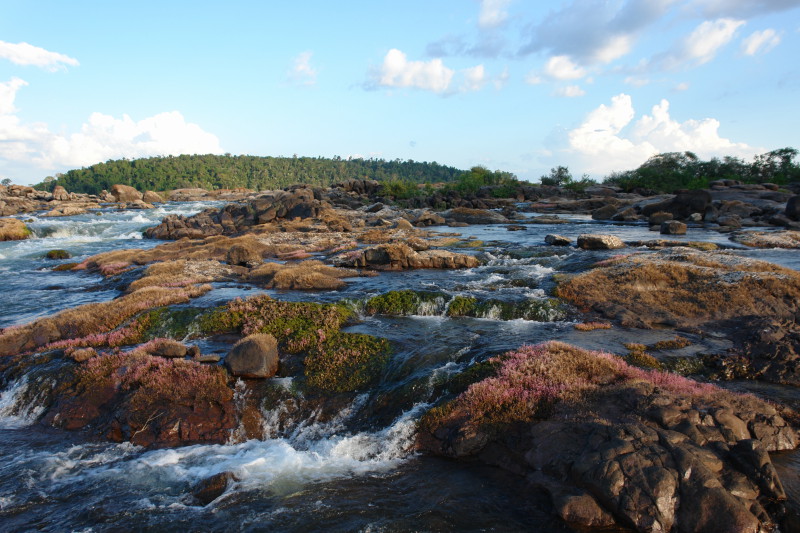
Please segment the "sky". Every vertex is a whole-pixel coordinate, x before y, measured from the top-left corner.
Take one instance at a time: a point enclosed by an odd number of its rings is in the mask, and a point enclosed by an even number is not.
[[[283,1],[96,1],[0,0],[0,177],[19,184],[37,183],[47,176],[113,159],[200,153],[427,160],[464,169],[477,165],[515,173],[519,178],[535,182],[554,166],[568,166],[573,175],[600,179],[610,173],[635,168],[656,153],[691,150],[704,159],[729,155],[749,160],[756,154],[788,146],[800,148],[800,0],[583,0],[543,2],[528,0]]]

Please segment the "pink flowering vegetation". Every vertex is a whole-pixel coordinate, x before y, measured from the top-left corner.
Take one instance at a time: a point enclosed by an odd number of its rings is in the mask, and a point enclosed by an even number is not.
[[[98,269],[101,274],[105,277],[109,277],[117,275],[122,273],[132,268],[132,265],[128,262],[115,262],[99,265]]]
[[[618,356],[603,352],[585,350],[563,343],[556,341],[525,347],[488,360],[497,366],[494,375],[471,385],[453,400],[431,410],[422,420],[423,427],[430,430],[442,425],[462,424],[477,427],[494,427],[550,417],[557,402],[567,402],[579,406],[600,394],[631,382],[647,382],[670,395],[687,396],[699,401],[710,400],[719,395],[731,395],[714,385],[701,383],[675,374],[631,366]]]
[[[88,360],[79,367],[77,387],[79,394],[88,393],[96,389],[110,389],[126,397],[135,411],[148,412],[161,405],[169,406],[174,404],[195,407],[226,402],[232,399],[233,391],[228,385],[227,375],[222,367],[211,365],[204,365],[193,361],[150,356],[142,350],[102,355]]]

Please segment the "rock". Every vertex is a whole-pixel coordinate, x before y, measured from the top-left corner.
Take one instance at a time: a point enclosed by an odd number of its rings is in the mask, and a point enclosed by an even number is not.
[[[65,250],[58,249],[56,250],[50,250],[45,254],[45,258],[51,260],[59,260],[68,259],[72,257],[70,253]]]
[[[86,214],[87,210],[81,207],[72,205],[65,205],[53,209],[41,216],[48,217],[52,217],[73,216]]]
[[[609,204],[596,209],[591,212],[592,219],[597,220],[611,220],[614,215],[616,214],[618,209],[617,206]]]
[[[163,203],[164,201],[163,197],[157,193],[153,191],[147,190],[143,195],[142,200],[149,204],[159,203]]]
[[[800,221],[800,195],[796,195],[789,198],[785,209],[784,214],[790,219],[794,221]]]
[[[523,225],[510,225],[505,228],[509,231],[523,231],[527,230],[527,227]]]
[[[232,245],[226,256],[227,263],[232,265],[249,266],[254,266],[262,262],[261,252],[245,243]]]
[[[544,239],[547,244],[557,246],[568,246],[573,242],[570,238],[563,236],[555,234],[547,234]]]
[[[53,196],[53,200],[60,201],[66,201],[70,200],[70,195],[63,186],[57,185],[54,189],[52,193]]]
[[[252,378],[266,378],[274,376],[278,371],[279,358],[276,339],[272,335],[264,334],[255,334],[244,338],[235,344],[233,348],[225,357],[225,363],[233,376]]]
[[[396,229],[405,230],[409,230],[413,229],[413,225],[407,220],[404,218],[399,218],[394,225],[395,230]]]
[[[143,195],[134,188],[130,186],[120,184],[116,184],[111,187],[110,193],[116,202],[133,202],[142,200]]]
[[[147,350],[150,354],[168,358],[182,358],[186,356],[188,352],[188,350],[186,346],[180,342],[170,339],[159,339],[153,342],[153,346]]]
[[[205,506],[209,504],[221,496],[226,490],[229,484],[239,480],[232,472],[221,472],[204,479],[195,485],[192,489],[192,496],[200,505]]]
[[[12,218],[0,218],[0,242],[4,241],[21,240],[29,238],[31,234],[30,230],[21,220]]]
[[[459,207],[443,212],[442,215],[448,223],[461,223],[470,225],[481,224],[506,224],[510,221],[500,213],[483,209],[478,209]]]
[[[648,217],[653,214],[659,212],[667,212],[672,214],[672,218],[678,220],[684,220],[694,213],[705,213],[710,206],[712,201],[711,194],[705,190],[693,190],[682,192],[670,199],[642,206],[642,214]]]
[[[686,234],[687,229],[687,225],[681,222],[673,220],[661,222],[660,229],[660,233],[667,235],[682,235]]]
[[[431,212],[424,212],[416,218],[413,222],[414,225],[420,227],[435,226],[446,225],[446,220],[441,216]]]
[[[343,254],[333,259],[334,263],[340,266],[369,268],[376,270],[394,271],[412,269],[449,269],[474,268],[481,263],[473,256],[442,250],[425,250],[417,252],[410,246],[404,243],[389,243]]]
[[[610,235],[594,234],[582,234],[578,236],[577,245],[580,248],[590,250],[607,250],[623,248],[626,246],[618,237]]]
[[[737,215],[726,215],[724,216],[720,216],[716,219],[718,224],[723,227],[734,228],[734,229],[742,227],[742,223],[741,218]]]
[[[668,221],[673,220],[673,215],[668,212],[660,211],[652,214],[648,217],[648,222],[651,226],[655,225],[660,226],[664,222]]]

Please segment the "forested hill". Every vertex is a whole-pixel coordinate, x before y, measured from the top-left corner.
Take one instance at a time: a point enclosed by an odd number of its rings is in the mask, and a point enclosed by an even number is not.
[[[434,163],[395,160],[323,158],[299,157],[272,157],[217,155],[182,155],[129,160],[114,160],[67,172],[54,179],[50,177],[35,187],[50,190],[56,185],[61,185],[69,191],[96,194],[118,183],[132,186],[141,191],[148,190],[162,191],[180,188],[197,187],[212,189],[243,187],[258,190],[276,189],[299,183],[325,186],[353,178],[366,178],[378,180],[426,183],[454,181],[466,171]]]

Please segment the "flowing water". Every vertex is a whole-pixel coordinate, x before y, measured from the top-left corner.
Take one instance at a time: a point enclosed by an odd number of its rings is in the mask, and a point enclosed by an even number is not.
[[[7,531],[138,531],[142,530],[277,531],[569,531],[550,517],[546,496],[533,492],[518,479],[497,469],[421,456],[412,451],[416,421],[436,398],[438,383],[486,357],[530,343],[559,338],[595,349],[620,350],[622,341],[603,331],[576,336],[571,312],[548,306],[554,273],[577,272],[618,252],[590,252],[545,246],[543,239],[550,232],[575,238],[579,233],[608,233],[629,241],[659,238],[642,226],[598,223],[577,215],[564,225],[528,225],[526,230],[510,232],[503,226],[472,226],[459,231],[484,243],[461,251],[481,254],[484,266],[464,271],[414,271],[351,279],[344,290],[325,292],[264,291],[237,283],[215,283],[213,290],[185,307],[207,307],[263,292],[280,299],[329,302],[344,301],[361,312],[368,298],[395,290],[416,290],[426,294],[406,316],[362,316],[362,321],[347,330],[387,337],[393,347],[392,359],[375,390],[353,398],[330,416],[318,413],[300,420],[285,416],[293,406],[284,403],[264,414],[266,440],[149,451],[131,445],[95,442],[80,434],[56,431],[35,423],[42,407],[28,392],[28,377],[7,383],[0,396],[0,529]],[[110,300],[120,293],[114,281],[88,272],[53,272],[54,264],[80,261],[100,252],[124,248],[155,246],[158,242],[141,239],[141,229],[158,223],[166,214],[189,214],[213,204],[172,204],[150,211],[104,211],[100,214],[53,219],[24,216],[36,237],[26,241],[0,243],[0,328],[17,325],[84,303]],[[190,493],[197,482],[224,471],[234,473],[236,480],[221,497],[206,507],[197,506]],[[735,251],[800,269],[796,251]],[[471,297],[484,305],[470,318],[449,318],[448,309],[458,297]],[[732,246],[726,236],[699,228],[690,228],[689,235],[675,240],[702,240]],[[797,477],[800,466],[796,452],[780,457],[781,474]],[[196,339],[204,353],[225,353],[231,346],[217,340]],[[73,258],[55,261],[42,258],[51,249],[66,249]],[[274,385],[291,389],[291,378],[278,378]],[[671,335],[652,331],[640,334],[665,338]],[[796,499],[796,483],[786,485]]]

